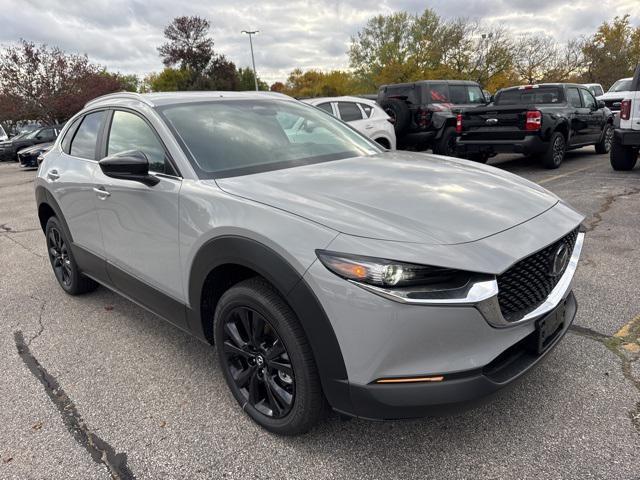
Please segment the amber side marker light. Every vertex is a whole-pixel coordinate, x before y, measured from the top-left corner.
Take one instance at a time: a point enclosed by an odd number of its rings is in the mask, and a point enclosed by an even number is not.
[[[381,384],[398,383],[409,383],[432,382],[439,382],[444,380],[444,376],[434,376],[432,377],[420,377],[398,378],[388,378],[378,379],[375,383]]]

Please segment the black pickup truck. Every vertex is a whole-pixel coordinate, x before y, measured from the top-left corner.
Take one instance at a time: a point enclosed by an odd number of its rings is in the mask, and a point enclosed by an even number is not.
[[[609,153],[613,136],[613,114],[601,101],[597,101],[587,88],[578,84],[555,83],[512,87],[498,91],[490,105],[464,110],[457,115],[456,126],[457,137],[456,150],[459,155],[485,162],[489,157],[501,152],[518,153],[538,157],[546,168],[557,168],[563,160],[566,150],[595,144],[596,153]]]

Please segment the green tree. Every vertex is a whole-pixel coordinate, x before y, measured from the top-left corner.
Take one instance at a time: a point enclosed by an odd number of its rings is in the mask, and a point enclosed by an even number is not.
[[[630,22],[630,18],[628,14],[621,17],[616,17],[610,22],[604,21],[599,27],[595,34],[586,40],[582,48],[587,67],[583,77],[585,81],[601,83],[606,89],[618,79],[632,75],[634,68],[640,57],[640,27],[633,27]]]
[[[153,92],[176,91],[187,90],[191,84],[192,74],[188,69],[178,69],[167,67],[162,72],[150,74],[147,78],[145,82]]]
[[[255,90],[254,72],[251,68],[248,67],[244,68],[239,68],[237,72],[238,84],[238,90],[242,91],[246,91]],[[258,89],[261,91],[269,91],[269,85],[258,77]]]
[[[188,69],[197,74],[201,74],[208,66],[214,54],[213,49],[214,42],[208,35],[211,22],[203,18],[196,16],[181,16],[175,18],[164,30],[164,36],[169,41],[157,48],[165,66],[170,67],[177,65],[182,69]]]

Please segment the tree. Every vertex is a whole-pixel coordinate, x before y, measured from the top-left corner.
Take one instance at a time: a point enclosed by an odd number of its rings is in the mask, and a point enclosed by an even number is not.
[[[167,67],[162,72],[150,74],[145,81],[151,91],[155,92],[172,91],[179,91],[188,89],[192,78],[191,72],[187,69],[178,69]]]
[[[640,27],[633,27],[630,22],[630,17],[628,14],[621,17],[615,17],[611,23],[606,21],[602,23],[594,35],[588,38],[581,47],[587,67],[583,79],[590,82],[600,82],[606,89],[618,79],[632,75],[635,65],[640,58]]]
[[[537,83],[547,76],[549,71],[553,68],[554,61],[558,54],[558,47],[551,37],[539,35],[527,35],[522,37],[516,42],[515,46],[514,67],[515,71],[526,83],[531,84]]]
[[[218,55],[212,60],[208,73],[209,77],[213,79],[213,85],[216,90],[234,91],[239,89],[239,79],[235,64],[223,55]]]
[[[0,109],[0,121],[11,122],[30,120],[50,124],[64,122],[82,108],[87,101],[104,94],[122,90],[126,86],[121,76],[109,73],[98,65],[90,63],[86,55],[67,54],[56,47],[51,48],[23,40],[16,46],[9,46],[0,52],[0,104],[6,107]]]
[[[201,74],[207,67],[213,56],[213,40],[207,36],[211,23],[203,18],[196,16],[181,16],[175,18],[164,30],[164,35],[168,42],[157,48],[165,66],[172,67],[177,64],[182,69],[189,69],[196,74]]]
[[[270,87],[270,91],[274,92],[285,93],[286,91],[286,87],[284,83],[279,81],[275,81]]]
[[[237,73],[238,81],[238,91],[246,91],[255,90],[254,72],[251,68],[247,67],[248,68],[239,68]],[[261,91],[268,91],[269,87],[267,83],[263,81],[258,77],[258,89]]]

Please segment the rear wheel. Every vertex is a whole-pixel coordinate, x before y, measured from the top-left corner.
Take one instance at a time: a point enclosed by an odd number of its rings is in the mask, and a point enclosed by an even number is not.
[[[45,232],[49,259],[58,282],[65,292],[71,295],[77,295],[95,290],[98,285],[95,281],[81,274],[77,266],[70,247],[70,243],[65,234],[60,224],[59,220],[55,217],[51,217],[47,222]]]
[[[485,153],[476,153],[474,154],[468,154],[467,157],[469,160],[480,163],[485,163],[488,161],[489,155]]]
[[[440,139],[435,143],[434,148],[434,153],[441,155],[449,156],[453,157],[456,156],[456,139],[457,135],[454,127],[450,126],[445,129]]]
[[[284,435],[294,435],[306,432],[317,422],[324,410],[324,401],[319,377],[312,352],[301,326],[293,312],[275,289],[263,279],[257,277],[240,282],[223,294],[217,305],[214,320],[214,336],[217,353],[224,375],[233,395],[248,415],[257,423],[271,432]]]
[[[566,140],[564,136],[561,132],[554,132],[551,137],[547,151],[541,156],[541,159],[543,166],[549,169],[554,169],[559,167],[563,160],[566,152]]]
[[[613,140],[610,153],[610,162],[613,169],[619,171],[628,171],[633,169],[637,161],[638,155],[638,149],[630,146],[623,146]]]
[[[595,149],[596,153],[601,154],[605,154],[610,152],[613,140],[614,130],[612,124],[606,124],[601,141],[595,145]]]

